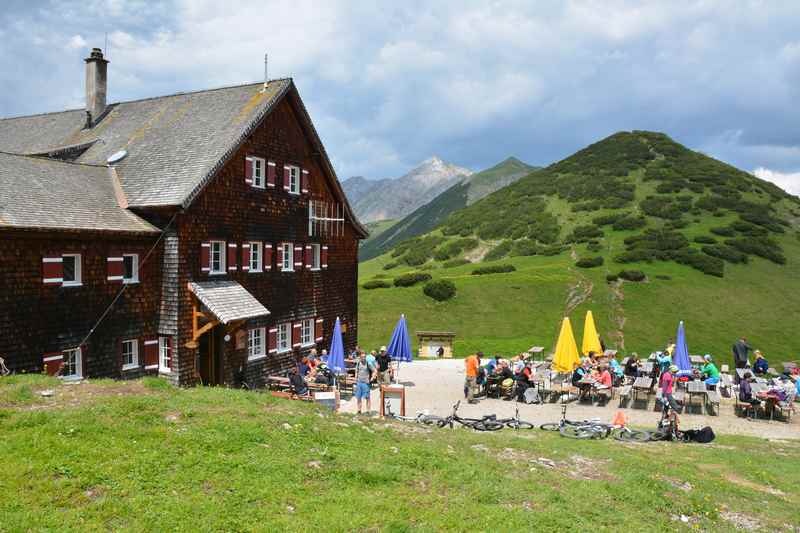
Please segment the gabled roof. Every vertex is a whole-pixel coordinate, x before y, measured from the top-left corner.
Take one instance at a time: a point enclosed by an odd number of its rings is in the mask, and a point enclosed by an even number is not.
[[[0,152],[0,228],[11,226],[34,229],[74,229],[144,233],[159,233],[160,230],[119,205],[110,169],[104,166],[77,164],[37,157],[22,156]]]
[[[164,206],[188,206],[245,139],[286,95],[290,94],[306,131],[322,157],[322,163],[341,202],[358,232],[366,236],[366,230],[355,217],[339,184],[332,166],[291,79],[281,79],[263,83],[256,83],[111,104],[98,123],[92,128],[85,128],[86,115],[83,109],[23,117],[0,119],[0,151],[27,155],[55,154],[75,157],[74,162],[106,166],[108,157],[122,150],[128,155],[114,166],[129,206],[137,208]]]
[[[220,281],[189,282],[189,289],[221,323],[228,324],[234,321],[267,315],[271,313],[249,292],[237,282],[228,280],[218,280]]]

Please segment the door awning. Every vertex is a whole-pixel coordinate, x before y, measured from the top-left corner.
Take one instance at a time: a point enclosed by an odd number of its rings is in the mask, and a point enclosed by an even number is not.
[[[223,324],[228,324],[235,321],[268,315],[270,314],[269,310],[265,307],[249,292],[245,288],[235,281],[219,280],[220,281],[189,282],[189,289],[206,308]]]

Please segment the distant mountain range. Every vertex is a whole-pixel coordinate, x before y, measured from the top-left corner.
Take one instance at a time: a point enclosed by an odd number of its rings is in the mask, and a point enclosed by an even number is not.
[[[395,179],[368,180],[363,177],[352,177],[342,182],[342,186],[355,213],[362,222],[367,223],[383,220],[402,218],[433,199],[454,184],[473,174],[470,170],[446,162],[435,156],[426,160],[405,175]]]
[[[449,188],[396,223],[370,228],[371,234],[370,238],[362,244],[359,254],[360,260],[367,260],[380,255],[401,241],[429,232],[444,221],[451,212],[461,209],[490,194],[518,180],[538,168],[529,165],[513,157],[509,158],[490,168],[463,179]]]

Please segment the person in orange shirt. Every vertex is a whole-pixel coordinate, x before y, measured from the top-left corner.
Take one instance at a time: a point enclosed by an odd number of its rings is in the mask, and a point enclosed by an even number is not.
[[[477,352],[479,353],[470,356],[465,359],[465,368],[466,372],[465,387],[468,403],[473,404],[478,402],[474,397],[477,384],[478,371],[480,366],[480,361],[482,356],[482,352]]]

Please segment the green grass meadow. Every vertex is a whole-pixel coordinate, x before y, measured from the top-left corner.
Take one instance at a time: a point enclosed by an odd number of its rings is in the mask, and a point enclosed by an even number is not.
[[[720,436],[711,446],[670,443],[622,444],[615,441],[579,442],[538,431],[484,434],[463,430],[432,429],[412,424],[336,415],[309,404],[276,399],[265,394],[218,388],[175,389],[156,379],[123,383],[102,381],[70,386],[36,376],[0,377],[0,530],[5,531],[219,531],[466,531],[576,531],[590,528],[606,531],[732,530],[731,513],[737,513],[765,528],[785,531],[797,521],[800,443]],[[42,399],[37,390],[53,388],[55,397]]]

